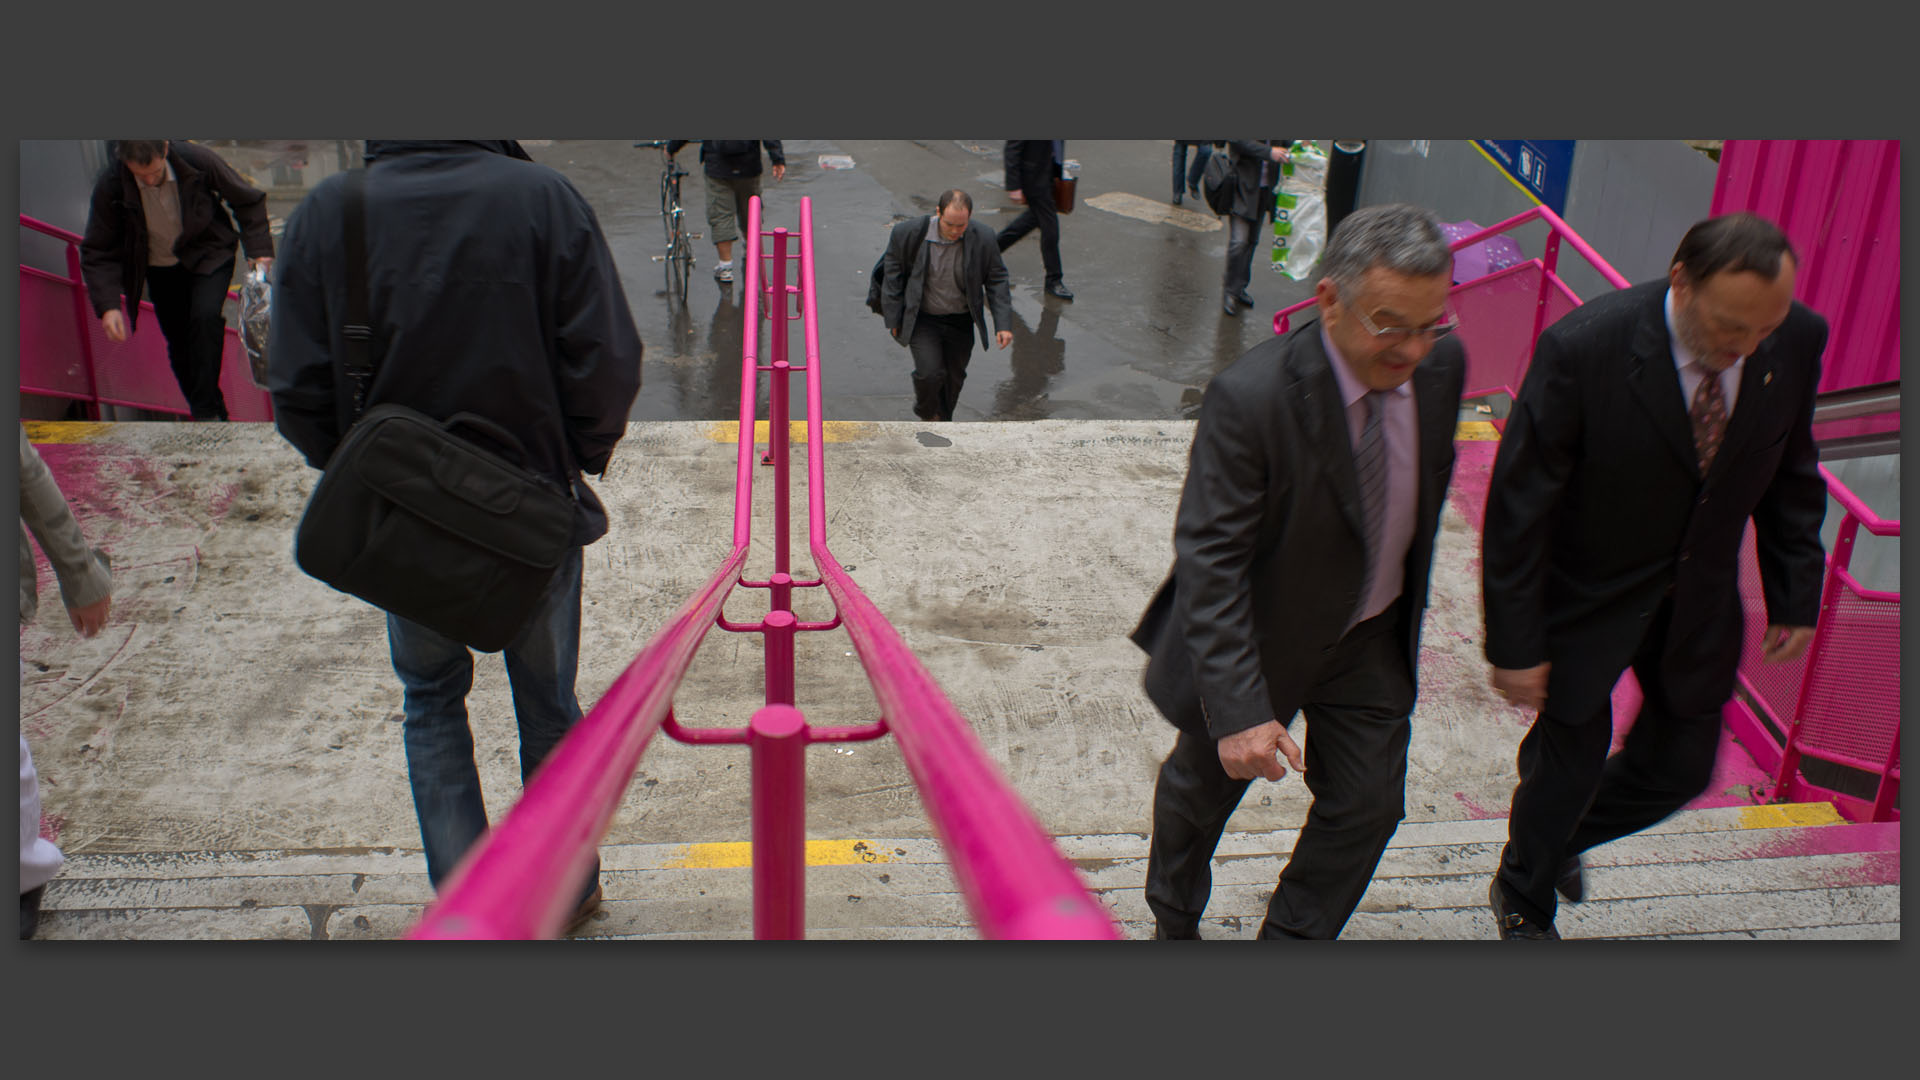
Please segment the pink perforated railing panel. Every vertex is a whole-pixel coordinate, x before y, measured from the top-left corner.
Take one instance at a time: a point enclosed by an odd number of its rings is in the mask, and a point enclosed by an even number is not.
[[[1495,275],[1470,282],[1454,289],[1450,298],[1461,320],[1458,333],[1467,354],[1466,397],[1516,388],[1530,355],[1533,319],[1540,287],[1542,271],[1538,262],[1530,261]]]
[[[1900,661],[1900,602],[1862,596],[1841,579],[1833,605],[1822,625],[1820,649],[1806,693],[1805,710],[1799,732],[1800,750],[1813,756],[1839,755],[1862,767],[1880,769],[1899,734]]]
[[[1767,614],[1762,586],[1757,564],[1754,533],[1750,522],[1741,545],[1739,587],[1745,618],[1742,659],[1739,668],[1760,698],[1760,705],[1783,732],[1790,725],[1797,709],[1806,661],[1805,656],[1786,664],[1769,664],[1762,661]]]

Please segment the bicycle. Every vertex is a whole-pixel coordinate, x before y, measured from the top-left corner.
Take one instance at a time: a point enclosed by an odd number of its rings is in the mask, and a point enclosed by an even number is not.
[[[653,261],[664,262],[668,295],[676,297],[684,305],[694,260],[692,240],[700,238],[701,234],[687,232],[684,226],[684,211],[680,203],[680,181],[690,173],[680,168],[677,161],[669,156],[660,179],[660,204],[667,249],[664,254],[652,256]],[[661,149],[665,157],[666,140],[633,142],[635,148]]]

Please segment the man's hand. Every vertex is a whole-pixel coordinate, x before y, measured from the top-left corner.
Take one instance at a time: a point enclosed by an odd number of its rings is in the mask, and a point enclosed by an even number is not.
[[[259,271],[266,274],[270,274],[273,259],[270,255],[269,257],[265,257],[250,259],[250,269]]]
[[[996,340],[999,348],[1004,349],[1008,348],[1012,340],[1013,336],[1010,331],[1001,330],[996,333]]]
[[[1271,720],[1263,724],[1230,735],[1218,740],[1217,751],[1225,771],[1233,778],[1248,780],[1258,778],[1279,781],[1286,775],[1286,767],[1281,765],[1276,754],[1284,756],[1287,762],[1298,772],[1304,772],[1303,753],[1278,720]]]
[[[71,621],[76,631],[82,638],[90,638],[96,635],[103,627],[107,619],[112,597],[106,597],[91,604],[80,607],[67,609]]]
[[[1798,627],[1771,623],[1767,628],[1763,640],[1763,662],[1776,664],[1791,662],[1803,655],[1813,639],[1815,629],[1811,627]]]
[[[1009,199],[1016,204],[1025,205],[1026,201],[1023,190],[1017,189],[1009,190]]]
[[[1551,666],[1550,662],[1523,669],[1509,669],[1494,667],[1490,684],[1512,705],[1537,709],[1543,709],[1546,702],[1548,679]]]
[[[110,341],[117,343],[125,342],[128,337],[127,325],[123,313],[117,309],[108,312],[101,316],[101,321],[103,329]]]
[[[1275,162],[1284,162],[1288,160],[1290,156],[1290,151],[1287,147],[1273,146],[1270,151],[1271,159]]]
[[[899,332],[897,327],[893,328],[890,328],[890,332],[893,336],[897,338]]]
[[[776,164],[771,166],[773,176],[776,182],[780,182],[784,180],[786,168],[783,164]]]

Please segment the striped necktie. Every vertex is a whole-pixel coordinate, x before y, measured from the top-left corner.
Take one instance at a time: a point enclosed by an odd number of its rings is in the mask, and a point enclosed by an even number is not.
[[[1360,596],[1360,604],[1350,618],[1356,623],[1364,610],[1375,574],[1375,568],[1382,542],[1387,489],[1386,474],[1386,452],[1383,428],[1384,400],[1380,391],[1370,391],[1363,397],[1367,412],[1365,424],[1354,459],[1361,495],[1366,536],[1365,570]]]

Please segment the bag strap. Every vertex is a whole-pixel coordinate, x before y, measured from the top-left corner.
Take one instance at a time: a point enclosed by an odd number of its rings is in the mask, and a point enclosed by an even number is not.
[[[342,328],[346,344],[346,370],[354,383],[352,421],[357,421],[364,408],[374,369],[369,349],[371,331],[368,307],[367,267],[365,235],[365,168],[355,168],[346,172],[344,214],[345,218],[346,264],[348,290],[346,320]]]

